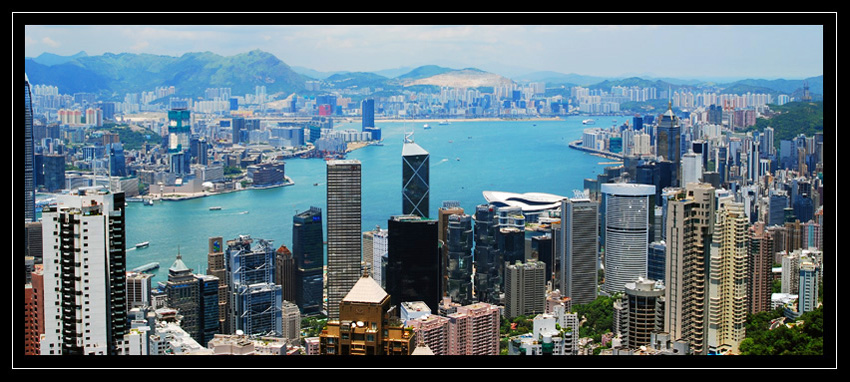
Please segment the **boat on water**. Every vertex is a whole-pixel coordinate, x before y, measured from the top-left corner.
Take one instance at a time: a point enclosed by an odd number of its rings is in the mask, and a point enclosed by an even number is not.
[[[585,125],[590,125],[595,124],[595,121],[592,119],[586,119],[581,122]]]
[[[159,262],[152,262],[133,269],[131,270],[134,272],[144,272],[155,269],[158,269],[160,265]]]
[[[425,129],[429,129],[431,128],[429,124],[425,123],[427,124],[424,124],[423,128]]]
[[[315,183],[312,185],[317,186],[319,185],[319,183]]]
[[[153,203],[153,199],[145,199],[143,205],[148,206],[153,206],[154,202]]]
[[[144,241],[146,242],[137,243],[135,246],[135,248],[144,248],[148,247],[150,243],[149,241]]]
[[[439,122],[439,125],[448,125],[451,123],[447,120],[446,120]]]
[[[217,211],[222,209],[222,207],[218,206],[213,206],[208,208],[210,209],[208,210],[213,211]]]
[[[247,214],[250,212],[248,211],[243,211],[238,214]]]
[[[456,161],[460,161],[460,158],[458,157],[457,156]]]

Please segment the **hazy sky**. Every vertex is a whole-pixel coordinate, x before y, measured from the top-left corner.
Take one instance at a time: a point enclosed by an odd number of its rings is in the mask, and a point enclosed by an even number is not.
[[[820,25],[705,25],[374,25],[250,25],[246,26],[204,25],[179,26],[175,25],[26,25],[24,40],[26,57],[35,57],[45,52],[68,56],[84,50],[89,55],[126,52],[176,56],[189,52],[209,51],[220,55],[229,56],[257,49],[269,52],[291,66],[299,66],[321,71],[373,71],[433,64],[457,69],[471,67],[506,75],[543,71],[599,76],[635,75],[689,79],[726,78],[800,79],[824,74],[824,28]],[[533,21],[533,16],[516,20]]]

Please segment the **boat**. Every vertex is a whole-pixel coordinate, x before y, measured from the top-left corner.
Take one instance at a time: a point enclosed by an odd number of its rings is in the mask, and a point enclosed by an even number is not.
[[[319,183],[315,183],[312,185],[317,186],[319,185]]]
[[[453,143],[453,140],[449,140],[448,143]]]
[[[133,269],[132,271],[135,272],[144,272],[155,269],[159,268],[160,264],[157,262],[152,262]]]
[[[456,161],[460,161],[460,158],[458,157],[457,156]]]
[[[581,122],[585,125],[590,125],[595,124],[595,121],[592,119],[586,119]]]
[[[146,242],[137,243],[135,246],[135,248],[145,248],[149,246],[149,241],[144,241]]]
[[[247,214],[250,212],[248,211],[244,211],[240,212],[240,214]]]
[[[426,123],[427,124],[424,124],[423,128],[426,129],[430,129],[430,125]]]
[[[143,204],[143,205],[148,206],[152,206],[154,204],[153,199],[146,199]]]
[[[450,124],[448,120],[444,120],[444,121],[439,122],[439,125],[448,125]]]
[[[209,210],[212,211],[217,211],[222,209],[222,207],[218,206],[212,206],[214,207],[209,207]]]

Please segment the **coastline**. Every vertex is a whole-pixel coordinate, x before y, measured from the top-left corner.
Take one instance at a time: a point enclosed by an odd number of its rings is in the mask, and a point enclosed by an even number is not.
[[[171,193],[164,195],[155,195],[138,197],[144,201],[148,200],[157,201],[155,200],[164,201],[179,201],[188,200],[236,192],[250,190],[263,190],[291,186],[295,184],[289,176],[285,176],[286,182],[278,184],[263,186],[253,186],[244,188],[216,191],[205,191],[194,193]]]

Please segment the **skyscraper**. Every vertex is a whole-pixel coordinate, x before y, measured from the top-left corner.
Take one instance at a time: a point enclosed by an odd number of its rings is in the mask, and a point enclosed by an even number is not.
[[[285,245],[281,245],[275,252],[275,284],[280,285],[282,290],[282,299],[288,301],[295,301],[297,289],[296,284],[296,267],[295,260],[290,250]]]
[[[436,308],[442,296],[440,292],[442,279],[441,256],[437,240],[437,221],[423,218],[413,215],[392,216],[388,221],[388,256],[386,290],[392,297],[392,305],[398,305],[402,302],[411,301],[423,301],[430,307]]]
[[[513,264],[505,265],[505,315],[509,320],[521,315],[530,315],[543,313],[545,308],[546,291],[545,264],[539,261],[530,261],[525,263],[517,261]]]
[[[210,340],[212,340],[216,334],[220,333],[219,310],[219,287],[222,281],[217,277],[210,275],[203,275],[197,274],[193,276],[198,280],[198,309],[199,337],[197,341],[203,346],[207,346]]]
[[[674,186],[681,186],[681,130],[678,118],[672,111],[672,107],[668,104],[668,109],[660,118],[657,129],[656,153],[666,161],[672,162],[672,180]]]
[[[357,160],[332,160],[327,162],[327,284],[328,305],[327,309],[329,319],[339,319],[339,303],[360,278],[361,244],[361,163]]]
[[[402,214],[406,215],[411,214],[426,218],[429,218],[429,153],[423,149],[413,141],[412,133],[405,135],[402,153]]]
[[[222,237],[213,237],[208,239],[208,264],[206,274],[219,278],[218,293],[218,311],[219,333],[228,333],[228,329],[226,323],[228,323],[229,301],[229,289],[227,271],[225,264],[224,251],[224,242]]]
[[[472,281],[473,255],[472,250],[473,240],[471,216],[464,214],[453,214],[448,217],[448,233],[444,246],[445,252],[443,270],[445,274],[444,279],[446,283],[443,296],[451,297],[452,301],[465,305],[472,303]]]
[[[632,282],[625,284],[623,297],[626,308],[626,318],[625,331],[626,343],[629,348],[635,349],[650,344],[651,332],[662,332],[663,322],[663,303],[665,291],[664,287],[652,280],[640,278]]]
[[[375,115],[375,104],[374,99],[370,98],[362,100],[361,105],[362,126],[363,132],[368,127],[375,127],[374,117]]]
[[[558,243],[558,261],[560,265],[559,286],[562,295],[571,299],[574,304],[588,304],[597,298],[598,256],[598,203],[585,198],[579,199],[563,199],[561,206],[561,229],[557,235]]]
[[[126,267],[124,194],[95,189],[81,189],[77,195],[57,195],[57,205],[46,208],[43,213],[44,287],[45,331],[40,346],[41,354],[65,354],[72,355],[95,354],[111,355],[116,353],[124,335],[128,333],[126,295]]]
[[[293,218],[293,256],[295,260],[296,276],[296,291],[294,301],[305,315],[316,314],[322,311],[323,287],[323,275],[324,255],[322,210],[317,207],[312,207],[308,210],[297,214]]]
[[[477,205],[474,217],[474,256],[475,278],[474,298],[481,302],[498,303],[499,296],[498,291],[500,277],[499,272],[499,258],[496,243],[495,230],[499,228],[496,218],[495,208],[491,205]]]
[[[817,260],[807,255],[803,255],[800,259],[799,266],[798,313],[803,313],[815,310],[818,305],[820,266]]]
[[[24,133],[25,139],[25,171],[24,175],[25,185],[25,220],[27,223],[36,221],[35,204],[35,160],[33,130],[32,92],[28,78],[25,74],[25,112],[24,116],[25,124],[25,129]]]
[[[229,329],[226,334],[232,334],[240,329],[245,335],[263,334],[281,334],[281,318],[282,288],[274,283],[275,259],[274,249],[268,241],[260,239],[255,242],[250,236],[242,235],[236,239],[228,240],[225,255],[230,296],[229,313]]]
[[[666,233],[667,254],[665,276],[666,285],[665,302],[665,322],[664,329],[673,339],[688,341],[693,354],[707,354],[708,296],[709,270],[707,266],[714,225],[715,203],[714,188],[706,184],[692,184],[677,192],[672,193],[667,203]]]
[[[442,206],[438,210],[438,240],[441,247],[443,266],[447,266],[448,262],[448,245],[447,241],[449,221],[449,217],[454,214],[463,214],[463,210],[458,201],[443,201]],[[448,289],[448,276],[444,274],[441,290],[445,297],[445,294]]]
[[[718,210],[710,253],[709,311],[708,342],[709,350],[722,353],[728,351],[737,352],[738,346],[745,336],[745,322],[747,314],[747,284],[748,280],[747,259],[748,220],[743,209],[743,204],[726,202]]]
[[[622,292],[625,283],[634,281],[639,277],[646,277],[648,245],[651,241],[651,229],[654,218],[654,207],[655,187],[651,185],[606,183],[601,186],[601,191],[603,195],[600,214],[602,219],[604,254],[604,280],[603,289],[610,294]]]
[[[188,268],[183,261],[178,249],[176,260],[168,270],[168,280],[165,288],[168,300],[168,306],[177,310],[179,315],[182,316],[180,327],[196,341],[202,341],[199,303],[200,299],[198,281],[192,273],[192,269]]]
[[[749,229],[749,238],[747,260],[748,258],[748,268],[747,297],[748,313],[753,314],[771,310],[771,296],[773,279],[772,268],[774,260],[774,242],[772,233],[767,230],[764,222],[758,222]]]

